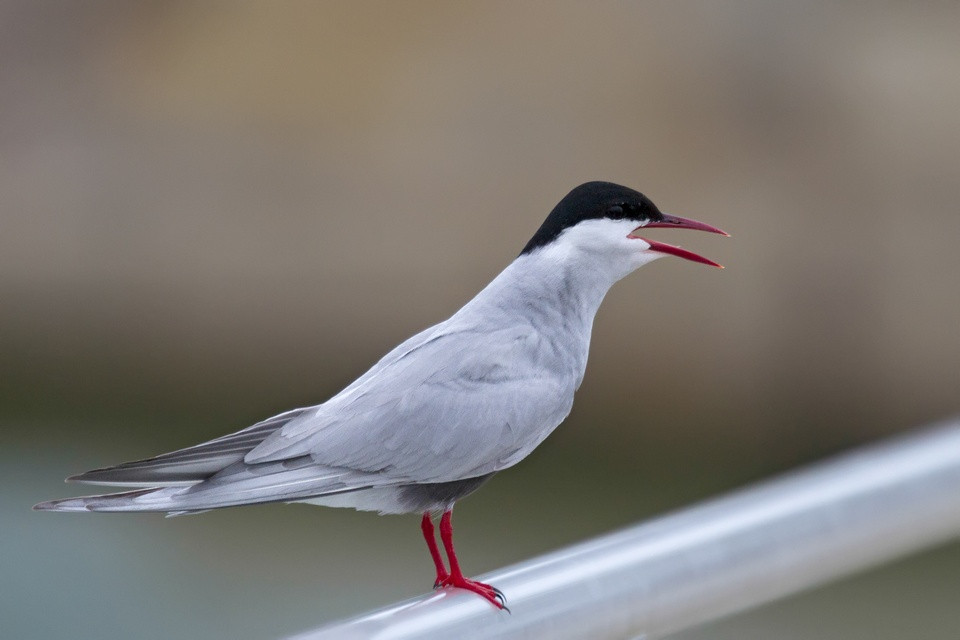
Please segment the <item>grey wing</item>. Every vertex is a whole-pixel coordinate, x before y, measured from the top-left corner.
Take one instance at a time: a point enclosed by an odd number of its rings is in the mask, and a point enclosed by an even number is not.
[[[247,466],[243,461],[243,456],[272,433],[306,413],[312,413],[313,407],[286,412],[245,429],[202,444],[143,460],[92,471],[73,477],[68,480],[90,483],[147,487],[136,491],[65,499],[37,504],[34,509],[64,511],[165,511],[178,514],[252,503],[286,501],[351,492],[392,483],[389,478],[345,468],[319,465],[309,456]]]
[[[254,448],[271,434],[298,417],[310,412],[312,408],[302,408],[285,412],[262,421],[248,428],[197,445],[145,459],[93,470],[70,477],[67,481],[106,485],[146,486],[192,484],[199,482],[243,459],[244,455]]]
[[[446,323],[415,336],[387,355],[366,374],[324,405],[287,412],[232,435],[155,458],[88,473],[75,479],[89,482],[124,484],[191,484],[187,488],[172,486],[108,495],[66,499],[37,505],[38,509],[69,511],[165,511],[183,513],[250,503],[300,500],[396,484],[449,481],[484,475],[512,465],[527,455],[569,412],[579,375],[542,359],[546,352],[536,331],[515,327],[495,332],[480,332]]]
[[[492,332],[444,327],[419,335],[419,345],[402,345],[358,381],[320,407],[282,427],[244,457],[246,463],[263,463],[308,455],[319,464],[372,473],[401,482],[443,482],[490,473],[511,466],[532,451],[569,413],[578,379],[576,372],[564,372],[538,359],[544,351],[540,335],[530,327],[516,326]]]

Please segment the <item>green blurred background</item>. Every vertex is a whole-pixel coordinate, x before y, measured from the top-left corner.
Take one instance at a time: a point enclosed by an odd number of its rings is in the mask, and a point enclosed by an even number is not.
[[[728,266],[724,273],[678,260],[661,260],[615,287],[597,318],[590,366],[571,418],[524,463],[502,474],[458,507],[458,541],[467,570],[475,574],[681,506],[845,448],[958,412],[960,372],[960,3],[583,2],[390,3],[386,2],[63,2],[0,1],[0,507],[0,636],[14,638],[264,638],[289,633],[423,592],[433,578],[415,519],[274,504],[169,520],[156,515],[75,516],[30,512],[32,503],[84,491],[60,482],[69,474],[192,444],[332,395],[398,342],[455,311],[514,257],[557,200],[580,181],[605,178],[643,190],[664,210],[725,227],[733,239],[685,234],[681,242]],[[685,638],[955,638],[960,624],[960,546],[955,545],[677,637]]]

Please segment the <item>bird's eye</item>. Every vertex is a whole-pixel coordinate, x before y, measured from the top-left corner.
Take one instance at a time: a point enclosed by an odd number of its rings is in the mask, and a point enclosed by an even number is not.
[[[608,208],[606,213],[607,217],[614,218],[618,218],[623,216],[623,206],[615,205]]]

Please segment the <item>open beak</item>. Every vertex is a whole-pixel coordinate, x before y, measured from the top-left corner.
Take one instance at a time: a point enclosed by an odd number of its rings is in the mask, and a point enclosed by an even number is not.
[[[663,214],[662,220],[654,221],[636,229],[630,233],[628,237],[640,239],[647,243],[652,251],[656,251],[719,268],[723,268],[721,265],[695,253],[677,246],[647,239],[635,234],[642,230],[655,227],[663,227],[698,230],[728,236],[729,234],[713,226],[697,221],[667,214]]]

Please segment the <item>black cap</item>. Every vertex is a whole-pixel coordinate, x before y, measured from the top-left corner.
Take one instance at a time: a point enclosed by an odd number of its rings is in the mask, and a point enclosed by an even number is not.
[[[660,220],[663,216],[654,203],[641,193],[629,188],[609,182],[595,181],[585,183],[573,189],[559,202],[524,248],[520,255],[528,253],[551,242],[567,229],[585,220],[596,219],[631,220],[639,222]]]

